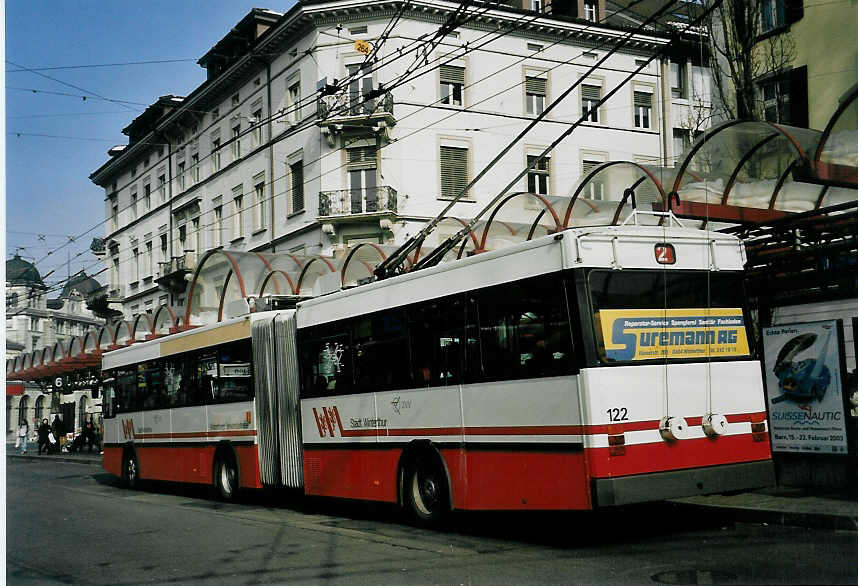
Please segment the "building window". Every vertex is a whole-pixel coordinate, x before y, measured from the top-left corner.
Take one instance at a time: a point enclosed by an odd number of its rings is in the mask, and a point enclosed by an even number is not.
[[[601,86],[582,84],[581,89],[582,114],[585,116],[585,120],[591,122],[599,122],[599,112],[598,105],[601,98]]]
[[[168,262],[168,240],[166,234],[162,234],[160,237],[160,256],[161,262]]]
[[[231,106],[235,106],[239,105],[240,102],[240,98],[238,92],[231,97]]]
[[[543,7],[542,0],[531,0],[530,5],[531,10],[535,12],[543,12]]]
[[[239,186],[233,189],[233,239],[237,239],[243,237],[243,223],[244,217],[242,187]]]
[[[550,157],[545,157],[540,161],[538,156],[532,155],[527,155],[527,161],[529,169],[527,178],[528,186],[528,192],[541,195],[549,195],[549,165]]]
[[[166,185],[166,174],[162,174],[158,176],[158,185],[160,202],[163,203],[166,201],[167,194]]]
[[[369,114],[373,113],[373,100],[368,99],[368,95],[373,89],[371,68],[362,69],[362,64],[346,65],[349,79],[349,99],[350,113],[353,115],[363,112]]]
[[[185,163],[180,161],[177,165],[177,174],[178,188],[180,192],[185,190]]]
[[[347,149],[348,159],[348,177],[351,205],[351,213],[377,212],[378,195],[377,182],[377,151],[375,147],[360,147]]]
[[[759,86],[762,99],[763,114],[766,121],[803,127],[807,127],[806,110],[807,112],[806,97],[807,90],[806,67],[794,69],[786,74],[760,83]]]
[[[584,0],[584,16],[585,20],[593,22],[598,22],[598,0]]]
[[[151,276],[154,274],[153,251],[153,245],[151,241],[145,243],[146,256],[145,257],[145,264],[146,276]]]
[[[289,165],[291,194],[291,213],[295,213],[304,210],[304,206],[303,165],[303,161],[299,160]]]
[[[439,67],[440,75],[440,95],[441,103],[449,105],[459,106],[463,106],[463,97],[465,69],[462,67],[443,65]]]
[[[253,213],[254,230],[259,230],[264,229],[266,225],[265,210],[265,188],[264,175],[262,179],[254,185],[254,215]]]
[[[679,158],[686,150],[690,144],[690,134],[688,129],[674,128],[673,131],[673,153],[674,161],[678,162]]]
[[[138,217],[137,200],[138,197],[136,192],[132,192],[130,198],[131,196],[130,211],[132,221]]]
[[[111,289],[115,290],[119,288],[120,277],[119,262],[118,257],[113,257],[112,262],[110,276]]]
[[[151,185],[147,183],[143,185],[144,199],[144,207],[145,211],[149,211],[151,208]]]
[[[197,183],[200,181],[199,166],[199,157],[198,153],[191,154],[191,179],[193,183]]]
[[[215,138],[217,139],[212,139],[212,159],[211,163],[212,169],[213,174],[221,169],[221,155],[222,155],[220,138]]]
[[[542,78],[527,76],[525,82],[526,114],[539,115],[543,114],[546,98],[546,80]]]
[[[651,129],[652,100],[652,94],[647,92],[634,91],[634,125],[636,128]]]
[[[590,180],[582,192],[583,197],[587,199],[596,200],[600,201],[604,199],[604,184],[597,176]],[[595,169],[604,162],[603,161],[589,160],[582,160],[582,173],[581,180],[583,180]]]
[[[241,131],[240,124],[238,124],[232,128],[232,158],[234,162],[239,159],[241,155],[241,151],[240,138]]]
[[[763,33],[782,27],[786,25],[786,13],[784,0],[760,0],[759,4],[760,16],[760,32]]]
[[[466,148],[447,146],[440,146],[440,162],[441,198],[454,198],[460,194],[468,184],[468,149]],[[466,193],[464,197],[469,197]]]
[[[252,113],[254,120],[254,126],[252,138],[253,144],[255,146],[260,146],[263,141],[263,132],[262,109],[258,109]]]
[[[301,90],[300,81],[297,81],[288,86],[287,93],[286,114],[287,120],[297,123],[300,119],[300,108]]]
[[[223,245],[223,205],[219,205],[214,208],[213,242],[213,247],[219,247]]]
[[[671,93],[673,98],[684,99],[688,97],[687,84],[686,63],[684,60],[676,61],[670,60],[670,79]]]
[[[119,226],[119,208],[117,199],[114,195],[111,200],[111,222],[113,230],[117,230]]]
[[[132,281],[135,282],[139,281],[140,277],[140,257],[139,248],[134,248],[132,252],[133,261],[132,265],[133,275]]]

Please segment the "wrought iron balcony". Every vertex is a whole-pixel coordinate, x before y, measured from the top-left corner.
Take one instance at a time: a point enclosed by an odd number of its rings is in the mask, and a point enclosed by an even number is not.
[[[196,263],[196,253],[192,251],[185,251],[182,255],[172,257],[169,261],[158,263],[159,267],[158,274],[155,280],[162,288],[175,293],[180,293],[184,291],[186,286],[185,276],[194,271]]]
[[[319,216],[323,218],[335,217],[340,218],[367,214],[390,213],[397,213],[397,191],[393,188],[386,185],[374,188],[350,189],[319,192]]]
[[[319,97],[317,103],[317,115],[322,122],[334,119],[339,123],[349,119],[364,119],[368,117],[393,117],[393,98],[391,92],[385,92],[378,97],[367,97],[369,94],[345,90],[336,93]]]

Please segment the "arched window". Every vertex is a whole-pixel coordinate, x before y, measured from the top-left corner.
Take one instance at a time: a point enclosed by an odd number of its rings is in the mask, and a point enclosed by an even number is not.
[[[19,402],[18,424],[19,426],[27,420],[27,413],[29,406],[29,395],[23,395]]]
[[[36,400],[35,405],[35,410],[34,419],[37,426],[41,423],[43,416],[45,397],[44,395],[40,395]]]
[[[80,422],[81,432],[84,429],[86,421],[86,412],[87,400],[86,396],[82,396],[79,402],[78,421]]]

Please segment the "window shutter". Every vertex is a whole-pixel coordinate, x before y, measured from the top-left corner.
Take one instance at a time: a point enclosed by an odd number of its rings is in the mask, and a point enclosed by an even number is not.
[[[581,91],[582,99],[586,100],[590,100],[597,101],[601,99],[601,87],[599,86],[587,85],[585,84],[581,86]]]
[[[799,127],[805,128],[809,128],[808,93],[807,67],[803,66],[789,71],[789,124]]]
[[[526,94],[533,94],[545,96],[546,94],[546,80],[541,78],[531,77],[527,76],[526,79]]]
[[[599,161],[595,161],[585,160],[582,163],[582,179],[588,175],[591,172],[598,166],[603,163]]]
[[[468,182],[468,149],[464,148],[450,147],[442,146],[440,150],[441,184],[441,196],[447,198],[452,198],[457,196],[466,186]]]
[[[371,146],[369,147],[360,147],[347,149],[349,166],[354,169],[361,168],[374,168],[376,165],[376,148]]]
[[[464,85],[464,68],[460,67],[445,65],[439,67],[440,75],[440,81],[443,83],[450,83]]]
[[[634,103],[635,107],[645,107],[650,108],[652,103],[652,94],[646,92],[642,92],[634,91]]]

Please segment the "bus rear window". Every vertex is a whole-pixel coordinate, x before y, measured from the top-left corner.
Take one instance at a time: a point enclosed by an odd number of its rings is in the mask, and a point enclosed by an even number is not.
[[[743,306],[742,274],[673,271],[593,270],[588,277],[597,353],[601,363],[624,363],[663,359],[715,359],[748,357],[750,352]]]

